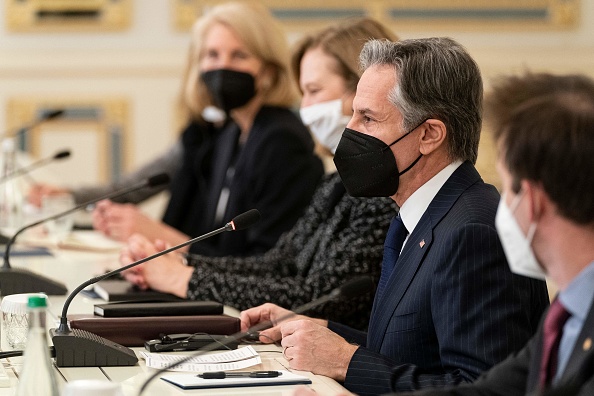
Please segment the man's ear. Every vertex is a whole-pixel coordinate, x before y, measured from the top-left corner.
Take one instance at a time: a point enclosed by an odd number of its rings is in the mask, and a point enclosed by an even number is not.
[[[525,180],[521,180],[521,186],[524,191],[526,203],[528,206],[527,211],[529,218],[527,219],[531,222],[538,222],[545,215],[545,211],[550,210],[550,202],[547,198],[546,194],[541,186]]]
[[[443,146],[444,146],[446,138],[447,133],[445,124],[441,121],[436,119],[429,119],[422,125],[423,131],[420,138],[420,150],[421,154],[426,155],[430,154],[438,149]]]

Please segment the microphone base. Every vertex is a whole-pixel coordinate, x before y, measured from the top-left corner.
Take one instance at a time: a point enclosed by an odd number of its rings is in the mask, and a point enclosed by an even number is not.
[[[133,350],[84,330],[75,329],[67,332],[59,331],[51,328],[49,332],[56,352],[56,356],[55,360],[58,367],[99,367],[122,366],[134,366],[139,361]]]
[[[33,293],[42,292],[48,295],[64,295],[67,293],[67,289],[65,285],[45,277],[22,268],[10,268],[0,267],[0,290],[3,295],[26,293]]]

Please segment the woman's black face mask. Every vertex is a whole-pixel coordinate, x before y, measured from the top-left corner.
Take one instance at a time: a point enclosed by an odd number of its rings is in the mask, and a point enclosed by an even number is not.
[[[216,106],[228,113],[231,110],[241,107],[249,102],[255,95],[255,80],[253,76],[248,73],[225,69],[218,69],[205,72],[201,74],[201,78],[208,90]]]

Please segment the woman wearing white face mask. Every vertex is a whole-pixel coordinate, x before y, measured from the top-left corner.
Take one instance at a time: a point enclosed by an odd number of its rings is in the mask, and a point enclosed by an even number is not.
[[[397,38],[374,20],[362,19],[348,25],[332,27],[327,29],[317,36],[307,37],[299,43],[292,57],[293,70],[303,95],[300,113],[303,122],[307,125],[319,144],[318,149],[321,153],[333,155],[343,132],[352,115],[352,103],[360,76],[359,71],[358,56],[364,42],[372,38],[383,38],[393,41]]]
[[[145,264],[140,272],[128,278],[142,287],[148,285],[153,288],[197,300],[213,299],[242,310],[269,301],[291,309],[319,297],[358,275],[369,274],[378,279],[386,230],[395,211],[392,201],[381,198],[355,198],[347,195],[337,173],[328,175],[317,189],[308,208],[293,228],[282,236],[274,247],[262,255],[243,257],[206,257],[198,255],[188,255],[187,260],[190,267],[184,267],[178,256],[172,254]],[[302,116],[318,140],[328,151],[333,152],[350,117],[352,100],[359,79],[358,56],[363,44],[370,38],[393,40],[397,38],[380,24],[370,19],[360,19],[326,29],[316,36],[305,38],[298,46],[292,59],[296,77],[303,91]],[[312,314],[362,329],[366,328],[374,295],[368,294],[357,299],[327,303]],[[129,262],[137,258],[132,250],[124,262]],[[137,245],[130,242],[129,247],[135,249]]]

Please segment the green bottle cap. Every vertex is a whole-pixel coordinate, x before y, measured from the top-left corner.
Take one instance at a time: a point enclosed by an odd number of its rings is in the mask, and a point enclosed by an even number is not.
[[[41,296],[29,296],[27,305],[30,309],[31,308],[48,307],[47,306],[46,298]]]

